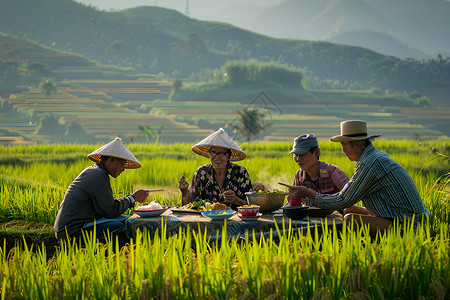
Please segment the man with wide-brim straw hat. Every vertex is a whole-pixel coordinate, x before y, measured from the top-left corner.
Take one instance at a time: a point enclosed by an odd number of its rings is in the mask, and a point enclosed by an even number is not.
[[[365,121],[353,120],[348,121],[340,122],[341,135],[337,135],[330,138],[330,141],[335,142],[345,142],[362,140],[373,139],[381,136],[378,134],[368,135],[367,130],[367,124]]]
[[[223,128],[221,128],[205,138],[193,146],[192,150],[199,155],[210,158],[210,163],[202,166],[197,170],[193,177],[192,184],[189,190],[189,184],[182,175],[178,184],[182,194],[182,204],[185,205],[191,202],[201,200],[207,200],[212,203],[223,203],[230,206],[235,209],[241,205],[247,204],[245,193],[251,190],[252,186],[251,180],[248,171],[243,167],[230,162],[246,159],[246,154],[232,138],[227,134]]]
[[[134,207],[135,201],[144,203],[149,195],[149,190],[137,190],[131,195],[116,199],[113,196],[109,176],[116,178],[127,168],[132,169],[141,167],[141,164],[124,144],[120,138],[115,138],[114,140],[99,148],[88,155],[88,158],[97,163],[88,167],[81,172],[68,188],[65,194],[57,215],[54,228],[56,239],[61,240],[81,237],[82,231],[89,232],[96,230],[96,236],[101,242],[105,242],[109,230],[113,238],[117,237],[121,246],[125,244],[128,240],[125,230],[124,220],[129,216],[121,215],[128,209]]]
[[[385,153],[375,148],[372,143],[372,139],[379,137],[379,134],[369,135],[367,131],[367,125],[365,121],[357,120],[351,120],[340,123],[341,134],[329,138],[333,142],[341,142],[342,152],[352,161],[357,161],[354,175],[340,193],[329,195],[321,194],[305,187],[282,184],[289,187],[289,192],[298,197],[304,197],[307,205],[333,209],[344,209],[344,217],[348,225],[357,230],[364,225],[368,225],[370,234],[375,236],[378,231],[383,232],[393,225],[394,221],[400,224],[407,222],[414,222],[414,228],[425,225],[430,212],[425,206],[411,177],[402,167]],[[364,207],[355,206],[358,201],[363,201]]]

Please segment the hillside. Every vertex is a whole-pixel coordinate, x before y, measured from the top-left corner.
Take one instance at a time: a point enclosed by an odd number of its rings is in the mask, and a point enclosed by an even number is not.
[[[145,126],[156,129],[162,125],[164,137],[160,141],[168,143],[179,141],[180,136],[187,136],[193,139],[199,139],[209,132],[183,122],[177,121],[172,117],[148,113],[145,103],[150,107],[153,100],[166,99],[171,89],[171,82],[166,79],[147,74],[139,74],[133,70],[100,64],[86,59],[78,55],[54,50],[35,43],[0,35],[0,67],[7,65],[11,71],[15,65],[23,69],[29,62],[38,61],[48,64],[50,74],[57,84],[57,92],[47,98],[38,87],[26,86],[2,95],[2,104],[0,108],[0,144],[26,144],[56,142],[88,143],[105,142],[118,135],[126,141],[147,142],[138,127]],[[57,122],[45,132],[38,132],[43,119],[54,117]],[[86,130],[87,136],[80,135],[80,130]],[[149,142],[155,142],[151,137]],[[17,49],[11,53],[11,49]],[[73,126],[74,130],[69,130]]]
[[[252,85],[240,81],[229,87],[225,82],[209,83],[209,93],[204,89],[200,94],[190,93],[188,87],[197,83],[182,81],[182,86],[174,93],[174,80],[157,75],[138,73],[132,69],[100,64],[72,53],[59,51],[31,42],[0,35],[0,78],[13,78],[5,75],[15,70],[26,70],[31,63],[40,61],[49,66],[48,74],[56,82],[57,92],[46,97],[37,86],[22,85],[3,95],[0,110],[0,144],[26,144],[56,142],[86,143],[107,141],[118,135],[128,142],[155,142],[172,143],[181,142],[194,143],[219,127],[239,125],[237,110],[248,108],[258,108],[265,114],[264,122],[270,125],[267,131],[256,138],[261,141],[282,141],[291,140],[301,132],[314,132],[322,139],[337,132],[339,122],[345,119],[362,118],[370,122],[372,129],[383,133],[383,137],[389,139],[438,139],[450,136],[450,107],[446,106],[419,107],[411,100],[421,96],[415,92],[415,97],[402,93],[383,94],[370,91],[319,91],[280,85],[273,82],[256,82]],[[159,135],[146,135],[140,130],[140,126],[150,129]],[[53,122],[51,127],[41,128],[44,120]],[[268,90],[272,83],[274,90]],[[168,101],[170,93],[173,99]],[[233,136],[238,140],[242,137]]]
[[[449,72],[447,67],[437,75],[421,62],[400,59],[375,52],[364,48],[303,40],[274,39],[223,23],[201,21],[187,17],[175,11],[158,7],[140,7],[117,12],[105,12],[68,0],[4,0],[0,13],[0,27],[3,31],[27,37],[54,48],[76,52],[104,64],[113,64],[126,67],[132,67],[140,72],[156,74],[160,72],[175,77],[190,77],[195,80],[206,70],[215,70],[231,59],[257,59],[261,61],[274,61],[305,69],[315,88],[327,89],[336,86],[340,88],[362,89],[376,87],[383,89],[410,90],[416,87],[418,83],[446,84]]]

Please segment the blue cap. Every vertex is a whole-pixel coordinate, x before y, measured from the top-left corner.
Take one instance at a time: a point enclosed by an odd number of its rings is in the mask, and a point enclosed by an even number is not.
[[[295,153],[300,154],[304,154],[312,148],[315,147],[319,147],[318,143],[317,138],[314,134],[304,134],[300,136],[299,136],[294,139],[293,149],[288,153],[290,154]]]

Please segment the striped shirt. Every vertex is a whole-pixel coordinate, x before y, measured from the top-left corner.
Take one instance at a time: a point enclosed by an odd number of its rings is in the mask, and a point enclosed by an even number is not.
[[[315,181],[308,175],[306,171],[301,169],[296,172],[294,179],[293,185],[298,186],[303,185],[319,193],[326,194],[333,194],[338,192],[342,190],[349,180],[348,176],[341,169],[334,165],[319,161],[319,176]],[[290,196],[290,206],[296,206],[301,205],[301,200],[294,198],[296,197]]]
[[[411,177],[402,167],[385,153],[376,149],[373,145],[369,145],[363,152],[356,165],[354,174],[350,180],[341,192],[330,195],[317,193],[315,199],[306,198],[307,205],[315,206],[323,208],[337,209],[349,207],[361,201],[371,214],[380,217],[392,219],[397,219],[401,222],[414,216],[416,221],[420,221],[423,216],[429,216],[429,211],[425,206]]]

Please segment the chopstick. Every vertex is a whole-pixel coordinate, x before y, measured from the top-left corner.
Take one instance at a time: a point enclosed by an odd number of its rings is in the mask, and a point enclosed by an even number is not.
[[[153,192],[164,191],[164,189],[154,189],[150,190],[146,190],[149,192]]]

